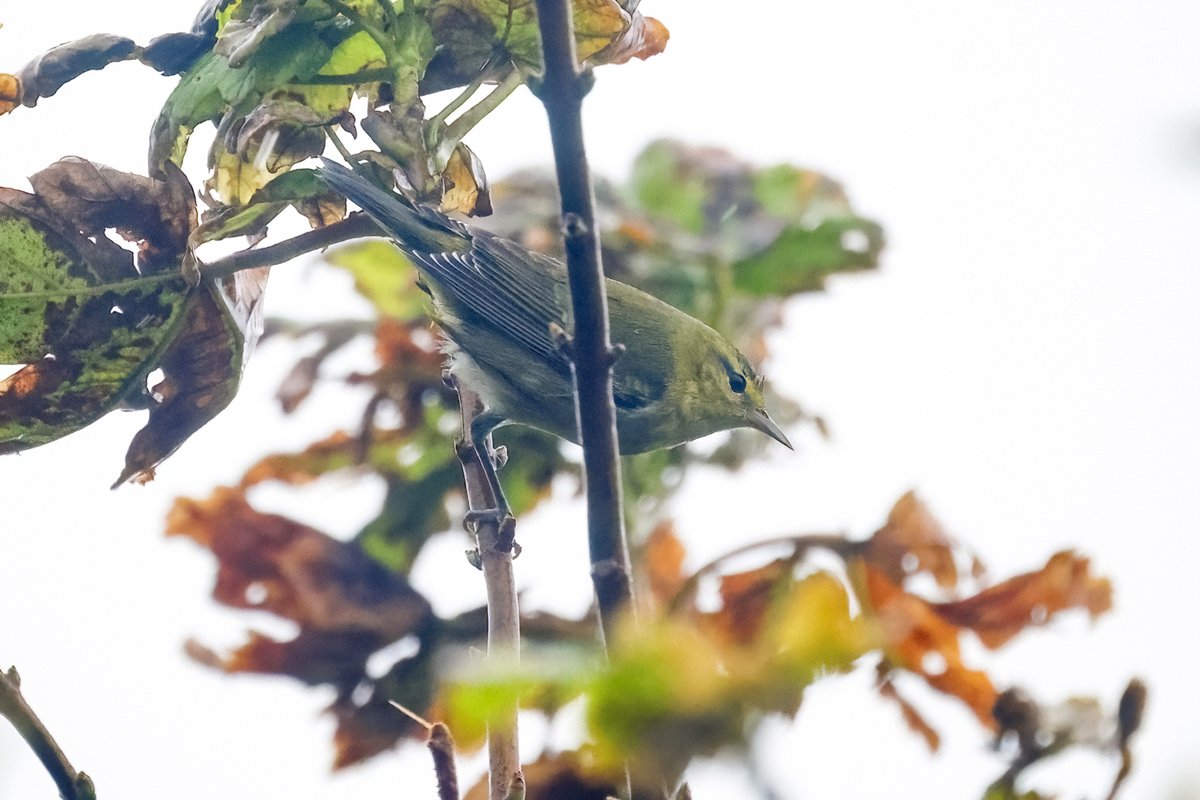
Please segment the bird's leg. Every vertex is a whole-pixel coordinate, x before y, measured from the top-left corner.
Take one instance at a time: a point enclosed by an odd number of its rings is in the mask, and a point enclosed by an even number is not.
[[[495,471],[506,462],[507,453],[503,448],[491,449],[490,432],[504,419],[484,406],[478,396],[468,386],[460,385],[453,375],[446,373],[442,379],[458,393],[462,418],[462,427],[455,443],[457,455],[462,465],[466,482],[469,509],[464,518],[464,524],[470,532],[475,532],[481,523],[489,523],[496,526],[496,535],[492,540],[499,549],[519,553],[520,548],[515,542],[515,521]],[[476,566],[482,565],[482,556],[477,550],[468,553],[468,559]]]

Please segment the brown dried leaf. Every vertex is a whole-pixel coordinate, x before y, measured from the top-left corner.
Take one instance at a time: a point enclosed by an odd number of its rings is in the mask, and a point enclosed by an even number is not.
[[[281,642],[253,632],[246,644],[221,660],[221,667],[228,672],[254,672],[290,675],[310,683],[329,682],[352,688],[364,676],[366,657],[385,644],[418,632],[431,615],[429,604],[400,575],[386,570],[355,545],[341,542],[298,522],[254,509],[239,489],[219,488],[206,500],[178,499],[168,515],[166,534],[187,536],[213,552],[219,563],[213,597],[230,607],[267,611],[298,623],[301,632],[291,641]]]
[[[489,185],[482,163],[471,149],[461,142],[454,150],[441,176],[443,188],[440,210],[445,213],[458,213],[469,216],[486,216],[492,213],[492,205]]]
[[[51,211],[72,223],[84,236],[99,237],[108,229],[114,229],[126,239],[139,244],[139,266],[142,270],[177,267],[186,248],[189,233],[197,224],[196,202],[190,183],[180,169],[172,163],[165,169],[161,180],[123,172],[79,157],[64,157],[30,177],[30,182],[39,198]]]
[[[752,570],[722,576],[719,589],[723,608],[711,617],[728,641],[748,646],[756,640],[768,617],[768,613],[776,600],[789,584],[794,564],[791,559],[778,559]]]
[[[966,667],[962,660],[959,645],[960,628],[940,616],[934,606],[921,598],[905,592],[888,578],[886,574],[872,565],[860,562],[861,576],[867,601],[879,624],[887,645],[888,658],[894,663],[923,677],[933,688],[959,698],[973,711],[982,724],[990,729],[996,724],[991,713],[998,694],[986,673]]]
[[[109,34],[94,34],[59,45],[40,55],[23,67],[18,74],[23,91],[21,103],[32,108],[40,98],[53,96],[65,84],[87,72],[104,68],[108,64],[133,58],[137,45],[130,39]]]
[[[902,496],[893,507],[884,526],[875,533],[864,547],[863,558],[876,569],[882,572],[894,584],[902,586],[908,576],[922,571],[930,574],[942,588],[953,588],[958,584],[959,575],[955,560],[955,543],[914,493],[910,491]]]
[[[223,410],[236,396],[245,363],[262,329],[261,297],[270,268],[258,268],[239,272],[216,283],[209,283],[189,296],[182,332],[171,344],[159,363],[164,378],[151,392],[158,402],[150,407],[150,419],[134,437],[126,454],[125,466],[113,487],[131,480],[141,482],[152,479],[154,467],[170,455],[189,437]]]
[[[675,533],[674,524],[668,520],[660,523],[650,533],[645,542],[639,563],[645,574],[650,593],[654,600],[665,606],[675,598],[687,580],[682,569],[686,553],[686,549]]]
[[[638,12],[634,12],[630,26],[612,42],[592,59],[595,63],[622,64],[634,58],[644,60],[664,51],[669,39],[669,31],[663,23],[652,17],[647,17]]]
[[[1089,560],[1070,551],[1063,551],[1053,555],[1041,570],[1016,576],[962,600],[934,604],[935,613],[953,624],[974,630],[984,645],[993,649],[1000,647],[1027,627],[1044,625],[1056,613],[1074,607],[1085,609],[1093,618],[1112,608],[1112,586],[1109,580],[1092,574]]]

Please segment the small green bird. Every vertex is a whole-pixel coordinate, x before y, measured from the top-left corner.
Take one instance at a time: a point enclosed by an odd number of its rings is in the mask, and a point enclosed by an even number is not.
[[[487,407],[472,427],[477,441],[497,426],[514,423],[539,429],[578,444],[571,372],[553,332],[573,330],[567,274],[564,263],[481,229],[470,229],[431,208],[411,205],[341,165],[326,159],[322,176],[327,184],[367,212],[419,268],[439,325],[452,342],[450,372],[479,395]],[[615,362],[613,380],[620,453],[629,454],[670,447],[722,430],[744,427],[758,429],[791,449],[788,438],[765,411],[761,378],[744,355],[711,327],[634,287],[609,279],[606,284],[612,340],[626,349]]]

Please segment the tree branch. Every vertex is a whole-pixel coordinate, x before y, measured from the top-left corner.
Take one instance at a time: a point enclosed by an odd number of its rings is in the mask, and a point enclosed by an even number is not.
[[[514,664],[520,660],[520,618],[513,563],[515,544],[515,522],[510,515],[501,520],[483,517],[474,522],[478,556],[475,562],[484,573],[487,601],[488,629],[488,659],[496,663]],[[495,511],[501,505],[484,470],[494,468],[480,460],[480,451],[491,453],[490,435],[479,449],[471,437],[472,422],[483,406],[479,397],[467,387],[451,380],[458,394],[462,424],[457,450],[463,472],[469,508],[473,511]],[[521,775],[517,718],[518,709],[515,701],[500,718],[491,720],[488,727],[489,773],[489,795],[492,800],[505,800],[516,777]]]
[[[370,218],[361,213],[353,213],[338,222],[301,234],[277,244],[261,248],[249,248],[200,266],[199,272],[202,278],[224,278],[242,270],[285,263],[303,254],[328,247],[344,241],[365,236],[387,236]]]
[[[614,352],[610,344],[607,303],[595,217],[595,204],[583,140],[581,112],[582,99],[591,86],[591,72],[579,72],[569,0],[536,0],[545,71],[537,91],[548,115],[562,205],[562,223],[574,322],[572,351],[577,417],[583,449],[592,576],[604,639],[611,642],[617,612],[633,603],[629,559],[624,530],[615,408],[612,393],[612,367]]]
[[[57,786],[61,797],[65,800],[95,800],[96,794],[91,780],[85,773],[77,772],[42,722],[28,705],[20,691],[20,678],[14,666],[6,672],[0,670],[0,715],[8,719],[37,756]]]

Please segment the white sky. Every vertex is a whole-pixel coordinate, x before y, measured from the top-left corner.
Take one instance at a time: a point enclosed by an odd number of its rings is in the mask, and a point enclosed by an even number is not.
[[[1200,798],[1200,711],[1192,676],[1197,637],[1196,563],[1200,563],[1200,424],[1200,327],[1195,235],[1200,204],[1200,5],[1186,2],[887,2],[789,3],[644,0],[643,10],[664,20],[673,33],[667,53],[648,62],[603,70],[587,106],[590,154],[597,170],[620,176],[638,147],[659,134],[725,146],[762,164],[783,160],[822,169],[843,180],[860,210],[884,222],[890,241],[882,273],[835,279],[828,293],[793,302],[768,377],[832,421],[832,444],[802,434],[799,449],[739,476],[735,492],[722,476],[698,475],[677,514],[697,562],[744,539],[808,530],[872,531],[898,494],[914,486],[951,530],[974,546],[998,576],[1036,567],[1058,548],[1078,546],[1115,580],[1117,611],[1094,627],[1073,616],[980,661],[999,683],[1020,682],[1044,700],[1096,692],[1112,704],[1133,674],[1148,680],[1152,698],[1127,798]],[[328,697],[281,680],[225,678],[187,662],[179,645],[190,634],[214,644],[233,644],[248,620],[216,609],[207,599],[213,564],[193,547],[161,538],[161,515],[176,494],[206,495],[213,483],[231,480],[268,446],[285,447],[328,425],[337,402],[320,403],[299,420],[276,425],[269,399],[283,368],[278,350],[263,349],[236,404],[164,465],[154,485],[108,492],[139,417],[119,414],[61,442],[0,462],[0,666],[18,665],[30,700],[107,797],[373,797],[412,788],[430,772],[420,747],[329,778],[329,720],[318,714]],[[764,766],[785,797],[975,797],[1000,770],[977,726],[954,703],[913,690],[947,737],[942,754],[930,758],[858,673],[811,689],[797,723],[776,722]],[[25,188],[24,177],[63,155],[77,154],[127,170],[143,171],[148,127],[173,82],[132,64],[78,80],[54,98],[0,119],[0,184]],[[190,24],[191,4],[117,0],[110,3],[5,3],[0,9],[0,70],[12,70],[56,42],[103,30],[146,39]],[[586,602],[583,533],[570,542],[561,525],[582,531],[582,508],[564,501],[523,522],[521,577],[535,603],[563,595]],[[470,139],[493,176],[549,157],[541,108],[523,92]],[[53,798],[54,788],[16,735],[0,724],[0,798]],[[340,282],[296,266],[277,270],[269,311],[318,313]],[[303,506],[342,534],[357,529],[376,494],[335,486]],[[1040,788],[1096,797],[1114,767],[1081,758],[1040,775]],[[462,595],[481,591],[452,542],[424,562],[423,575],[462,581]],[[709,768],[697,776],[698,797],[733,796],[728,779]]]

